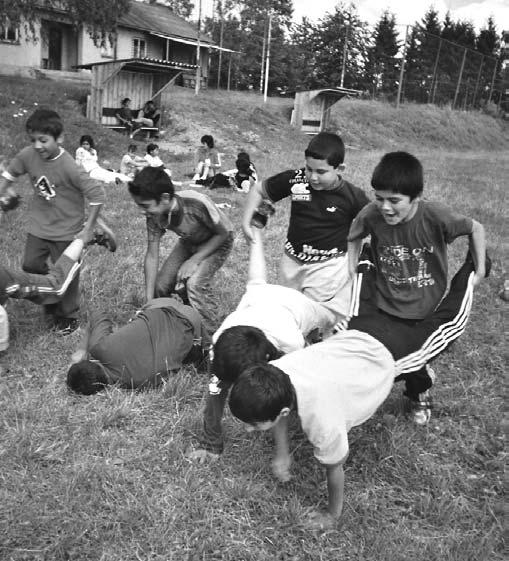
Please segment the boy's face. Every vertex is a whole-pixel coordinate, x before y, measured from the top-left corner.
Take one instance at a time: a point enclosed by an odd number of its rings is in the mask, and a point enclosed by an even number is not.
[[[90,151],[91,147],[89,142],[88,141],[84,141],[81,146],[85,149],[85,150]]]
[[[412,200],[408,195],[386,190],[375,190],[375,202],[386,223],[392,226],[409,221],[415,214],[418,204],[419,197]]]
[[[270,430],[270,429],[274,427],[279,419],[279,416],[278,418],[272,421],[258,422],[253,424],[245,423],[244,424],[245,427],[247,432],[264,431]]]
[[[55,138],[49,134],[36,131],[30,131],[28,134],[34,148],[43,159],[48,160],[55,158],[60,153],[60,144],[62,137]]]
[[[334,167],[325,160],[316,159],[311,157],[306,157],[305,162],[305,171],[307,179],[312,188],[316,190],[333,190],[338,186],[340,173],[344,168],[342,163],[338,167]]]
[[[152,216],[156,217],[165,214],[169,214],[173,210],[175,201],[169,199],[169,196],[165,196],[164,193],[159,203],[154,199],[148,199],[150,200],[142,199],[136,195],[131,195],[136,204],[137,204],[146,216]]]
[[[151,157],[157,157],[159,153],[159,149],[157,148],[154,149],[149,152],[149,155],[153,156]]]

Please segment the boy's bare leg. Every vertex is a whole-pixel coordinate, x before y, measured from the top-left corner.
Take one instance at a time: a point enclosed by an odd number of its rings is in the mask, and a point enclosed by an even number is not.
[[[252,240],[249,245],[250,256],[249,257],[248,278],[248,282],[267,282],[266,262],[264,253],[263,236],[262,230],[259,228],[253,228],[253,233]]]

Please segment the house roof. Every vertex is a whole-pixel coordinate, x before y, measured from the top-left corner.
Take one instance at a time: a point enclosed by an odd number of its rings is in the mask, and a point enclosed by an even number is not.
[[[143,31],[154,34],[161,35],[168,38],[178,38],[195,42],[197,41],[198,35],[197,29],[191,24],[181,17],[172,12],[168,7],[156,4],[150,4],[143,2],[131,0],[128,12],[121,16],[118,25],[122,27],[126,27]],[[210,37],[200,33],[200,41],[204,46],[209,45],[215,45]]]
[[[126,59],[117,59],[113,60],[88,63],[74,66],[74,68],[85,69],[90,69],[99,66],[111,65],[121,63],[124,70],[129,70],[139,72],[153,72],[158,70],[163,72],[169,69],[178,70],[195,70],[198,66],[192,64],[170,61],[152,58],[130,58]]]

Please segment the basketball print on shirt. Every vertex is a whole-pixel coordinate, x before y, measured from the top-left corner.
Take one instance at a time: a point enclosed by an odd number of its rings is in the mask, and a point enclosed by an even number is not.
[[[36,190],[39,196],[43,197],[47,201],[49,201],[56,196],[55,186],[51,184],[51,183],[46,176],[42,176],[36,181],[35,186]]]

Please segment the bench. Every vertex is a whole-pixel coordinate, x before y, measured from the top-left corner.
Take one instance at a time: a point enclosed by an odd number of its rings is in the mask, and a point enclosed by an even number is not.
[[[122,131],[127,133],[127,130],[125,126],[119,123],[119,122],[115,115],[119,110],[119,108],[102,107],[102,115],[101,124],[107,128],[114,130]],[[159,127],[152,127],[142,126],[141,128],[137,128],[133,133],[134,135],[141,131],[144,131],[148,133],[153,132],[159,133]],[[132,110],[133,118],[137,118],[140,110]]]

